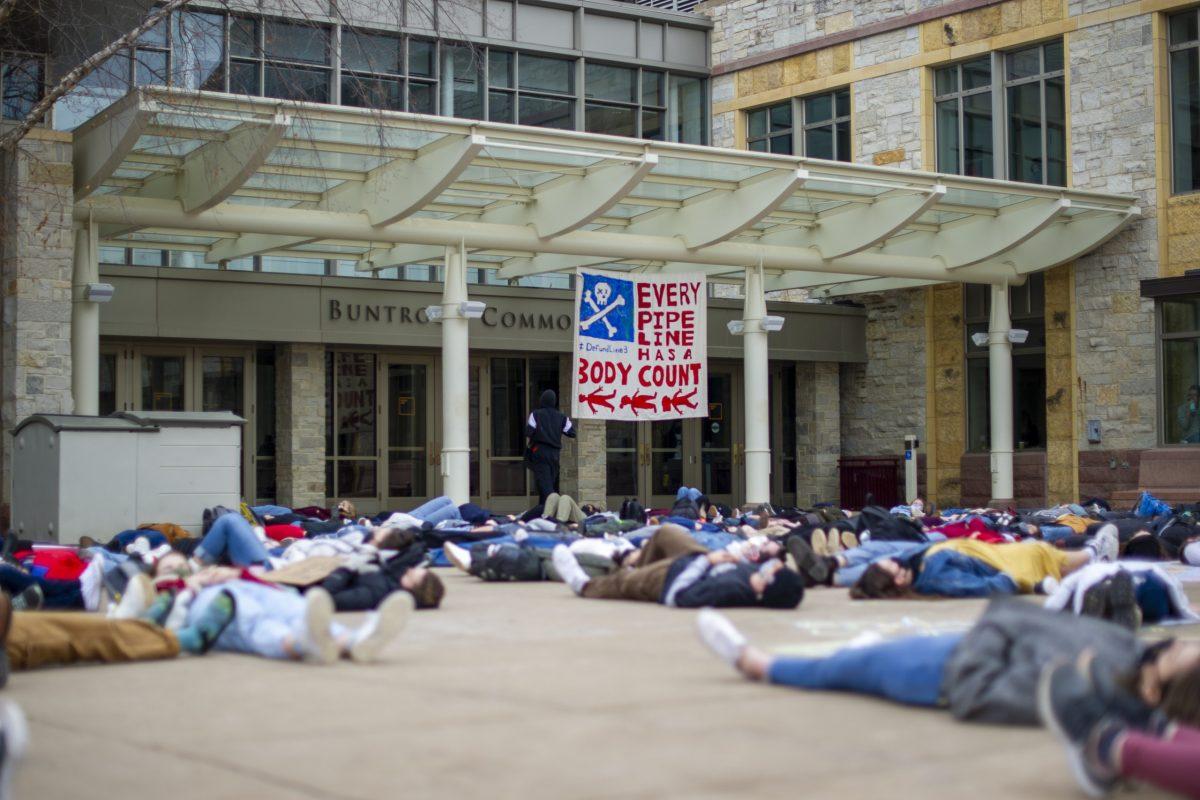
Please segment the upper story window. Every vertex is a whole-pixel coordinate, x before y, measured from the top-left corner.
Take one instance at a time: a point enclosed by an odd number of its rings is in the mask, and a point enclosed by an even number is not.
[[[24,119],[42,97],[45,83],[43,58],[35,55],[0,51],[0,119]]]
[[[419,113],[431,113],[435,107],[432,58],[425,53],[432,50],[430,42],[414,39],[406,40],[410,58],[405,57],[405,40],[400,36],[345,30],[342,34],[341,67],[341,101],[342,105],[398,110],[410,109]]]
[[[940,172],[979,177],[994,177],[993,118],[993,97],[991,77],[991,56],[985,56],[979,59],[939,69],[935,72],[935,101],[937,168]]]
[[[330,102],[332,77],[329,28],[322,26],[235,17],[231,19],[229,35],[230,65],[229,90],[234,93],[257,95],[293,100],[323,103]]]
[[[1193,9],[1170,17],[1169,25],[1170,77],[1173,191],[1178,194],[1200,190],[1200,18],[1200,9]]]
[[[935,70],[935,102],[937,169],[943,172],[983,177],[1004,177],[1016,181],[1064,186],[1067,180],[1066,122],[1064,55],[1062,42],[1058,40],[1004,53],[998,53]]]
[[[843,161],[851,161],[850,105],[850,89],[843,88],[753,110],[747,113],[747,141],[749,149],[760,152],[797,154],[809,157]]]
[[[630,136],[662,141],[666,136],[666,108],[665,75],[659,70],[629,68],[589,62],[585,68],[585,129],[590,132]]]

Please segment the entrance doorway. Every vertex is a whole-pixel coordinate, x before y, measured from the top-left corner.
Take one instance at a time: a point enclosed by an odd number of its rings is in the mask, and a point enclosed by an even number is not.
[[[676,490],[682,485],[700,488],[714,503],[733,504],[742,491],[743,477],[742,467],[741,402],[742,383],[740,366],[717,363],[709,366],[709,416],[694,419],[647,422],[607,422],[606,427],[607,451],[607,504],[616,509],[626,497],[636,496],[650,507],[668,508],[674,503]]]

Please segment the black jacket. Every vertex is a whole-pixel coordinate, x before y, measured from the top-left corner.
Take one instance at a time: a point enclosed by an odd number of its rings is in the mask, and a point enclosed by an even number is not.
[[[721,564],[717,569],[708,564],[703,574],[688,586],[677,591],[674,596],[674,606],[684,608],[757,606],[761,604],[750,583],[750,576],[758,570],[751,564]],[[705,554],[688,554],[675,560],[668,571],[660,602],[666,604],[670,590],[677,580],[691,565],[700,563],[696,559],[708,559]]]
[[[529,416],[525,430],[525,434],[534,453],[541,453],[557,458],[557,452],[561,450],[563,435],[574,439],[576,435],[574,427],[568,417],[557,409],[557,394],[551,390],[547,390],[542,393],[538,407]],[[543,453],[546,448],[554,453]]]

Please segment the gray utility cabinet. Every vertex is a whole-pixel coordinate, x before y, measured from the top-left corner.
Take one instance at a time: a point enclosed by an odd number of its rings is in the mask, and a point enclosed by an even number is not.
[[[106,417],[63,415],[32,415],[14,428],[12,527],[19,536],[39,541],[74,543],[84,534],[105,541],[118,532],[147,523],[173,522],[199,535],[203,509],[220,504],[235,509],[240,502],[242,418],[230,412],[125,412]]]

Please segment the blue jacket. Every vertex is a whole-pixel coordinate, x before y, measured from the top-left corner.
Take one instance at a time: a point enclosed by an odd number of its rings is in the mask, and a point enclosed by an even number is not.
[[[974,558],[952,551],[943,550],[924,557],[922,566],[913,584],[913,590],[920,594],[938,595],[952,597],[984,597],[996,595],[1011,595],[1019,593],[1016,584],[1008,575]]]

